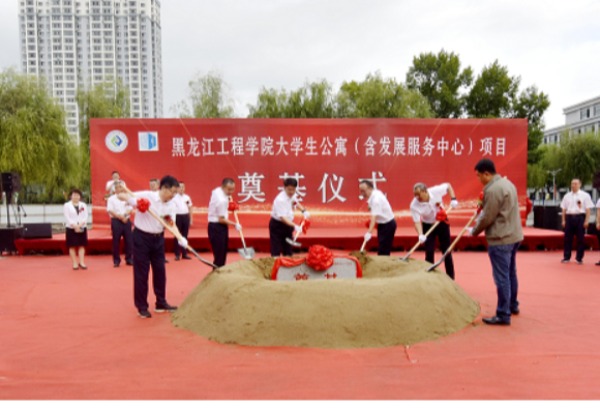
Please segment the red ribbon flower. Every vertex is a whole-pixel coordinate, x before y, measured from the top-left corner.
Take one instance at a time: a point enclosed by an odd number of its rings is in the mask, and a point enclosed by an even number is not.
[[[446,211],[442,208],[440,207],[436,215],[436,221],[444,222],[448,223],[448,217]]]
[[[332,251],[326,247],[321,245],[314,245],[309,248],[308,254],[306,258],[306,264],[316,271],[322,272],[330,268],[334,264],[334,259]]]
[[[305,219],[303,224],[302,229],[303,234],[306,234],[311,224],[310,220],[306,219]]]
[[[137,208],[139,212],[144,213],[149,209],[150,205],[150,201],[144,198],[139,198],[137,201]]]
[[[232,212],[235,211],[239,211],[239,204],[234,201],[230,201],[228,207],[228,211]]]

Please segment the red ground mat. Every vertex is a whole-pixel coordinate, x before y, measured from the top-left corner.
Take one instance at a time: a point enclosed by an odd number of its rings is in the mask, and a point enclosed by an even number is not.
[[[218,344],[171,325],[169,315],[154,315],[152,319],[138,319],[133,306],[132,270],[128,267],[113,268],[110,256],[88,257],[88,270],[71,271],[69,258],[62,256],[0,257],[0,399],[9,399],[432,399],[600,399],[600,352],[598,348],[598,332],[600,325],[600,267],[594,266],[598,253],[587,253],[584,265],[560,264],[561,252],[520,252],[518,256],[521,312],[510,327],[487,327],[480,320],[458,333],[445,338],[404,348],[333,350],[292,348],[257,348]],[[456,253],[457,282],[481,304],[483,316],[495,311],[496,296],[487,255],[481,251]],[[208,268],[196,260],[175,262],[168,256],[168,301],[178,305],[208,272]],[[229,254],[229,262],[238,258],[237,254]]]

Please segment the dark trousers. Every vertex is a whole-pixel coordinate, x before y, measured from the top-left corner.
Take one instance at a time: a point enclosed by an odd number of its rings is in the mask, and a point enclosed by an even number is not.
[[[270,243],[271,257],[277,257],[281,255],[288,256],[292,256],[292,247],[286,240],[286,238],[293,238],[294,228],[284,223],[273,218],[271,218],[269,223]]]
[[[117,219],[113,218],[111,220],[112,244],[113,263],[118,265],[121,261],[120,256],[120,246],[121,236],[124,240],[125,258],[127,263],[131,263],[132,261],[133,246],[131,222],[128,220],[126,224]]]
[[[444,254],[451,244],[450,228],[448,223],[444,222],[441,222],[431,233],[427,238],[425,243],[426,261],[432,264],[434,263],[435,241],[437,236],[441,252]],[[455,279],[455,272],[451,253],[444,259],[446,273],[451,279]],[[422,224],[424,234],[431,229],[433,224],[423,223]]]
[[[187,239],[189,233],[190,223],[190,214],[176,214],[176,225],[182,236]],[[180,246],[176,238],[175,237],[174,244],[174,253],[176,257],[183,256],[187,256],[187,249]]]
[[[224,266],[226,263],[227,252],[228,248],[229,230],[228,225],[214,222],[210,222],[208,225],[208,235],[211,246],[214,258],[213,263],[218,267]]]
[[[574,235],[577,239],[576,261],[582,261],[584,256],[585,246],[584,240],[585,232],[584,224],[585,220],[585,214],[575,215],[568,215],[567,213],[566,217],[564,241],[564,259],[570,260],[571,256]]]
[[[516,266],[516,256],[520,243],[492,246],[488,246],[488,252],[492,267],[494,281],[497,288],[497,293],[498,299],[496,315],[503,320],[510,322],[511,318],[511,310],[518,309],[519,303],[517,299],[518,291],[518,284]]]
[[[377,224],[378,251],[378,255],[385,255],[389,256],[391,253],[394,238],[397,227],[395,219],[393,219],[387,223],[383,224]]]
[[[163,234],[150,234],[134,228],[133,234],[134,250],[133,248],[134,260],[134,303],[138,310],[148,310],[148,304],[147,300],[148,292],[148,281],[150,266],[152,266],[153,289],[156,297],[156,306],[160,307],[166,305],[166,275],[164,251],[164,238]]]

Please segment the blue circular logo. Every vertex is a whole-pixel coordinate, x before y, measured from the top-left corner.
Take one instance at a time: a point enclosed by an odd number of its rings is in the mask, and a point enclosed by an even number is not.
[[[105,140],[106,147],[111,151],[115,153],[119,153],[124,151],[127,147],[128,143],[128,139],[125,133],[119,130],[112,130],[106,135]]]

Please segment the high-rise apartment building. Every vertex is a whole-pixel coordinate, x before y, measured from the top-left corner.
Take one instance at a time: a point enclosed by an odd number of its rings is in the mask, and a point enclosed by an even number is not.
[[[65,108],[68,133],[79,139],[78,123],[79,115],[76,98],[78,88],[89,89],[96,84],[118,78],[130,89],[131,117],[161,117],[163,109],[160,4],[160,0],[18,0],[19,6],[21,63],[23,72],[44,78],[52,94]]]

